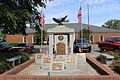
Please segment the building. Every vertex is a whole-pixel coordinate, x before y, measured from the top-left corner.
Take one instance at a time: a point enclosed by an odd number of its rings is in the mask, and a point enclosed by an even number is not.
[[[31,28],[27,28],[26,31],[27,35],[18,34],[12,35],[7,34],[6,37],[6,42],[16,42],[25,43],[23,42],[35,43],[35,38],[34,33],[35,35],[35,30]]]
[[[91,32],[92,32],[90,36],[92,44],[93,43],[97,43],[99,41],[104,41],[106,37],[111,36],[120,36],[120,30],[105,28],[97,26],[95,26],[91,25],[90,28]],[[26,31],[27,35],[25,36],[24,36],[20,34],[14,35],[7,35],[6,37],[6,41],[9,42],[26,42],[35,43],[35,37],[34,36],[35,30],[30,28],[27,28]],[[64,25],[70,28],[74,28],[75,30],[75,38],[78,39],[80,35],[80,25],[77,23],[68,23],[64,24]],[[49,29],[53,28],[57,25],[59,24],[46,24],[44,28],[45,32],[48,28]],[[88,25],[86,24],[82,24],[82,28],[88,28]]]

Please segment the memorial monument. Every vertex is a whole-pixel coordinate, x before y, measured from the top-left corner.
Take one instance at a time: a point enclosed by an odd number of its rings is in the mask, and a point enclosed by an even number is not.
[[[49,35],[49,54],[52,55],[53,55],[55,51],[56,55],[66,55],[74,53],[73,52],[73,45],[75,38],[75,33],[74,29],[70,28],[67,27],[63,25],[63,23],[65,19],[67,16],[63,17],[65,18],[58,19],[54,18],[52,19],[60,25],[56,26],[54,27],[56,28],[48,29],[47,32]]]
[[[48,70],[48,75],[53,76],[63,76],[73,74],[73,73],[81,68],[80,66],[81,64],[85,64],[86,62],[86,58],[85,54],[78,53],[76,54],[73,53],[73,46],[75,38],[75,32],[73,28],[70,28],[63,25],[63,23],[67,16],[64,17],[60,19],[53,18],[53,19],[57,24],[58,22],[58,26],[53,27],[55,28],[49,29],[48,28],[47,32],[49,36],[49,53],[47,54],[37,54],[36,56],[35,63],[40,65],[41,69],[44,70]]]

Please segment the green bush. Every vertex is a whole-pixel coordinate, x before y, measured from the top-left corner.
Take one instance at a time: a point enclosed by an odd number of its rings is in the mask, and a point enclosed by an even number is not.
[[[101,61],[101,56],[97,56],[96,59],[96,60]]]
[[[24,62],[30,59],[29,56],[29,54],[27,53],[22,53],[20,54],[22,58],[21,59],[22,62]]]
[[[120,72],[120,63],[119,63],[114,66],[114,67],[117,72]]]
[[[12,45],[16,45],[18,43],[16,42],[5,42],[8,44]]]
[[[12,68],[12,65],[9,63],[5,61],[0,61],[0,73],[2,73]]]
[[[120,60],[120,56],[114,56],[115,61],[116,60]]]
[[[21,54],[19,53],[0,53],[0,60],[11,58],[17,56]]]

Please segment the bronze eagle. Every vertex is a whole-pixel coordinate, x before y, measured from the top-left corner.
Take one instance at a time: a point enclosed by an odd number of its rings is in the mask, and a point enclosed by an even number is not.
[[[67,15],[64,17],[59,19],[53,18],[53,22],[54,21],[60,25],[63,25],[62,21],[63,23],[67,17]]]

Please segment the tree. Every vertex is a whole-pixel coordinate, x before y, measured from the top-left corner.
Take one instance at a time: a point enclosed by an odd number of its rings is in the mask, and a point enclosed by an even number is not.
[[[120,20],[116,19],[111,19],[113,20],[107,20],[109,21],[105,22],[104,26],[103,24],[102,27],[114,29],[120,29]]]
[[[85,28],[83,29],[82,30],[82,35],[80,30],[80,36],[82,36],[82,38],[86,38],[84,39],[89,40],[90,36],[90,34],[93,32],[89,31],[87,30],[89,29]]]
[[[35,9],[35,7],[39,7],[40,6],[45,8],[46,6],[44,2],[42,1],[44,0],[0,0],[0,28],[2,31],[2,33],[12,34],[19,33],[26,34],[25,30],[26,28],[26,22],[29,22],[30,24],[32,17],[33,12]]]

